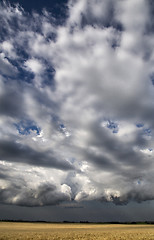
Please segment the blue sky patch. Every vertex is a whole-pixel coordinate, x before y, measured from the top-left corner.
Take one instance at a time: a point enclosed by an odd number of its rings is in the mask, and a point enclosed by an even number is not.
[[[147,128],[143,130],[144,132],[144,134],[148,135],[146,136],[151,136],[152,132],[153,131],[149,128]]]
[[[112,121],[108,120],[107,128],[111,129],[112,131],[113,129],[113,133],[117,133],[118,131],[118,124]]]
[[[22,7],[23,7],[25,11],[31,13],[32,11],[36,11],[37,12],[42,13],[42,9],[48,9],[49,12],[52,12],[52,16],[55,18],[56,24],[62,24],[66,18],[68,14],[68,10],[67,5],[68,0],[51,0],[53,1],[47,0],[37,0],[37,2],[33,1],[21,0],[19,2]],[[10,0],[10,3],[14,4],[18,1],[13,0]]]
[[[141,128],[145,125],[142,123],[138,123],[137,122],[136,127]]]
[[[15,126],[17,129],[19,133],[19,134],[24,135],[28,135],[32,133],[30,132],[35,132],[38,136],[40,133],[40,128],[36,126],[37,125],[33,122],[29,120],[27,121],[22,121],[17,124],[15,124]]]

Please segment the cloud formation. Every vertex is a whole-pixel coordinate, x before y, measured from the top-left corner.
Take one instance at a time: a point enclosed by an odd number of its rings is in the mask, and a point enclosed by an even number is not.
[[[34,12],[30,14],[26,12],[18,5],[13,6],[4,2],[0,6],[1,37],[0,48],[0,161],[1,168],[0,179],[0,202],[3,203],[27,206],[37,206],[58,204],[64,201],[87,201],[91,200],[110,201],[116,204],[125,204],[131,201],[139,202],[154,199],[154,195],[151,190],[154,182],[153,161],[153,132],[154,128],[153,119],[154,107],[153,103],[154,79],[154,70],[153,66],[154,56],[153,48],[154,38],[153,27],[151,21],[151,2],[143,0],[134,0],[114,1],[100,0],[84,1],[68,1],[67,8],[68,16],[62,24],[57,25],[51,13],[44,9],[41,14]]]

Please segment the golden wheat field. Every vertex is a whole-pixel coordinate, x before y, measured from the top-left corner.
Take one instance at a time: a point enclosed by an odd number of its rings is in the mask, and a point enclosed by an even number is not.
[[[0,240],[22,240],[20,239],[27,240],[94,240],[98,239],[99,240],[154,240],[154,225],[126,225],[94,224],[63,224],[31,223],[24,223],[4,222],[0,222]]]

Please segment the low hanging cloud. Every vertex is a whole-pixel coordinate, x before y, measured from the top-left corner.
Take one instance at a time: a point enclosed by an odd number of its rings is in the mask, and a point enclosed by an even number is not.
[[[18,5],[13,5],[3,2],[0,6],[1,37],[0,48],[0,155],[0,203],[27,206],[38,206],[60,204],[61,202],[98,200],[112,202],[116,204],[126,204],[130,201],[140,202],[154,199],[154,195],[151,190],[154,183],[153,160],[154,151],[153,136],[154,127],[153,120],[154,106],[153,102],[154,86],[154,69],[153,65],[154,57],[154,36],[151,11],[153,5],[151,1],[139,0],[110,1],[104,0],[78,0],[74,2],[70,0],[67,4],[67,17],[63,23],[57,23],[51,13],[44,9],[41,15],[35,12],[27,13]]]

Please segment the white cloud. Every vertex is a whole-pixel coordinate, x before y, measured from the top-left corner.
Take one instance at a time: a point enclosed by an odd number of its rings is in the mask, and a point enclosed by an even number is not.
[[[13,46],[10,41],[4,41],[3,43],[2,41],[1,47],[2,51],[4,51],[6,55],[7,55],[12,58],[17,58],[17,57],[14,51]]]
[[[131,32],[133,31],[134,34],[143,32],[144,28],[146,27],[146,23],[148,20],[148,15],[149,11],[147,2],[144,0],[136,0],[135,2],[132,0],[127,0],[123,1],[119,0],[121,1],[117,1],[116,10],[116,17],[121,21],[124,26],[126,30],[126,31]]]
[[[26,67],[35,74],[42,74],[44,70],[44,66],[39,60],[35,59],[30,59],[25,62],[25,67]]]

